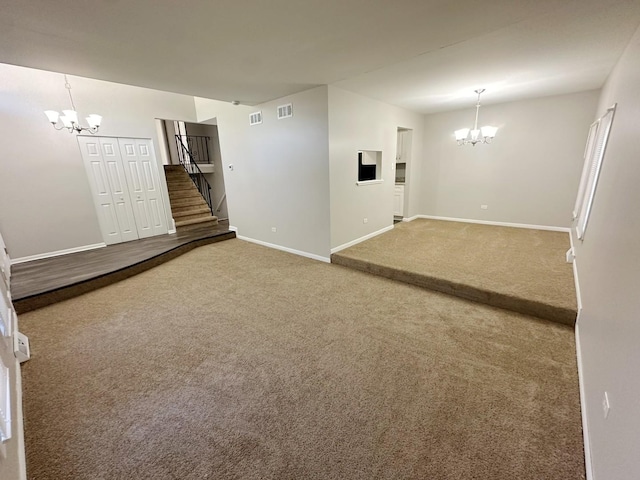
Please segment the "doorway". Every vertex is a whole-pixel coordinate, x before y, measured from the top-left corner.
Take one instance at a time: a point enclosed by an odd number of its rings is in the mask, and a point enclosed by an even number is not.
[[[210,186],[211,194],[211,205],[212,214],[218,217],[220,221],[228,220],[228,214],[227,201],[217,124],[191,123],[182,121],[164,120],[159,120],[162,127],[160,130],[163,137],[168,164],[180,165],[180,149],[188,150],[188,157],[198,165],[198,171]]]
[[[400,221],[405,217],[404,213],[407,207],[406,196],[408,190],[407,185],[408,174],[411,157],[412,141],[412,137],[413,131],[410,129],[399,127],[397,129],[397,146],[395,162],[394,166],[395,178],[393,202],[393,209],[394,221]]]

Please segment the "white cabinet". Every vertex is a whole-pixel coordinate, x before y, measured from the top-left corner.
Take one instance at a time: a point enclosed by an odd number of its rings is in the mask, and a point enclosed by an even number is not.
[[[394,191],[393,212],[394,216],[398,216],[402,217],[404,214],[404,195],[405,185],[394,185]]]

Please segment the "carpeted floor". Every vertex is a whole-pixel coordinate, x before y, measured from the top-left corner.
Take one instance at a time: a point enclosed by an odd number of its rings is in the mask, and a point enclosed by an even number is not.
[[[574,326],[577,311],[577,305],[572,266],[566,262],[565,255],[570,246],[569,233],[425,219],[396,224],[392,230],[332,255],[332,262],[338,264],[494,306]]]
[[[28,475],[32,480],[99,479],[352,479],[519,479],[585,479],[573,330],[569,327],[485,306],[342,267],[318,262],[233,239],[203,247],[139,275],[82,296],[20,316],[20,329],[30,337],[33,358],[22,366]]]

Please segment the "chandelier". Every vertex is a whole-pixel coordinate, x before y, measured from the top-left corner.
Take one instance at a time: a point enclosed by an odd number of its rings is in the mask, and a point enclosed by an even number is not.
[[[470,144],[474,146],[478,143],[490,143],[493,138],[494,138],[498,128],[491,126],[484,126],[478,129],[478,118],[480,106],[480,96],[486,89],[478,89],[474,91],[478,96],[476,107],[475,121],[473,129],[466,128],[460,129],[455,131],[455,137],[459,146]]]
[[[86,119],[89,126],[85,127],[80,125],[78,119],[78,114],[75,107],[71,92],[71,87],[65,73],[64,77],[65,81],[65,87],[68,91],[72,110],[63,110],[61,116],[57,111],[49,110],[44,112],[50,122],[56,130],[61,130],[65,128],[71,133],[75,132],[78,133],[85,131],[94,134],[98,131],[102,118],[100,115],[94,114],[90,114]],[[58,127],[58,119],[63,124]]]

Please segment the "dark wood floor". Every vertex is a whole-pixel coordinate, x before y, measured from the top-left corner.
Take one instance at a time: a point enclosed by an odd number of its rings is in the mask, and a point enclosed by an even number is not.
[[[87,251],[17,264],[12,266],[12,289],[13,301],[18,313],[22,313],[93,290],[136,274],[184,253],[198,246],[235,237],[235,232],[228,230],[228,222],[221,222],[217,226],[212,225],[183,227],[174,234],[163,235],[127,242]]]

